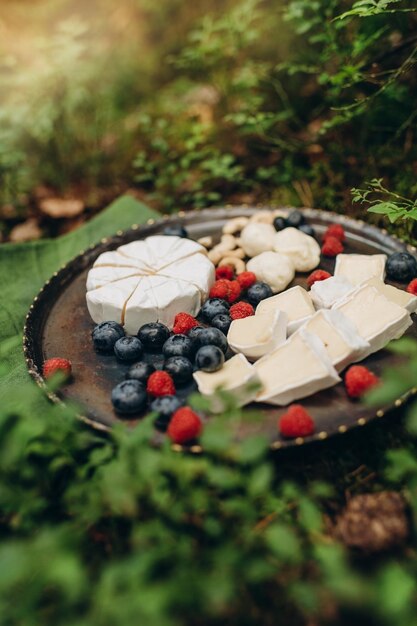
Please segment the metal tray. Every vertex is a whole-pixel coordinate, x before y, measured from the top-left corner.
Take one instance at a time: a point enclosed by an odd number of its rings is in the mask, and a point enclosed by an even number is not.
[[[47,282],[33,302],[27,315],[23,341],[25,356],[29,372],[36,382],[46,390],[51,400],[57,402],[69,400],[85,408],[79,417],[95,428],[105,431],[121,420],[131,429],[138,420],[122,420],[114,413],[110,400],[111,388],[123,379],[126,368],[111,357],[96,354],[92,347],[90,334],[94,325],[88,313],[85,302],[85,288],[87,272],[100,254],[134,240],[161,233],[167,225],[180,222],[185,225],[191,237],[196,239],[208,235],[219,237],[224,223],[230,218],[242,215],[250,216],[260,209],[246,206],[202,210],[165,218],[157,221],[151,220],[144,226],[134,225],[126,232],[121,231],[84,251],[53,275]],[[260,411],[261,420],[245,419],[245,410],[240,424],[236,428],[236,438],[240,439],[259,433],[267,434],[273,449],[302,445],[340,434],[382,416],[391,408],[400,406],[417,388],[396,400],[394,405],[370,408],[348,398],[341,383],[301,401],[316,421],[316,432],[313,436],[286,441],[277,434],[277,419],[286,410],[264,404],[250,405],[247,409]],[[415,254],[416,248],[408,246],[385,231],[359,221],[325,211],[302,209],[307,220],[315,229],[319,238],[330,223],[341,223],[345,229],[347,238],[345,252],[365,254],[388,253],[406,250]],[[42,364],[44,360],[56,356],[62,356],[73,361],[74,378],[55,394],[47,391],[42,376]],[[365,359],[364,363],[379,375],[384,367],[396,367],[403,358],[383,350]],[[319,267],[333,273],[334,260],[323,258]],[[298,273],[291,286],[298,284],[305,287],[307,275]],[[417,325],[415,321],[406,334],[417,337]],[[191,446],[192,453],[202,451],[198,444]]]

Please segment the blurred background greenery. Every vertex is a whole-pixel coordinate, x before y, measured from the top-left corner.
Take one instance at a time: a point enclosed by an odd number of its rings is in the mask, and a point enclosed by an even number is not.
[[[322,207],[342,212],[351,210],[349,189],[375,177],[384,177],[388,187],[411,197],[416,193],[415,99],[416,15],[406,10],[414,3],[385,0],[292,0],[284,3],[267,0],[195,0],[192,4],[176,0],[91,0],[87,3],[64,0],[1,0],[0,15],[0,226],[4,239],[20,240],[71,230],[126,189],[163,211],[200,207],[225,202],[268,202]]]

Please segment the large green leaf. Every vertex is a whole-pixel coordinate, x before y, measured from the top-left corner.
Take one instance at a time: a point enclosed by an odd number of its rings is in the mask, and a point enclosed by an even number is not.
[[[82,250],[120,229],[125,229],[136,223],[143,223],[150,218],[154,218],[159,215],[130,196],[123,196],[96,217],[77,230],[57,239],[43,240],[22,244],[7,244],[0,246],[0,360],[3,367],[7,368],[7,375],[0,380],[0,399],[6,390],[24,380],[27,376],[20,339],[22,334],[26,313],[33,299],[44,283],[53,273]],[[4,349],[12,344],[14,349]]]

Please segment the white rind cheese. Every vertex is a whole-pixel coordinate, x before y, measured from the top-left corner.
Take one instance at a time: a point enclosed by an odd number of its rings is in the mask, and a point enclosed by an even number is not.
[[[375,277],[384,280],[385,274],[385,267],[387,258],[385,254],[366,255],[356,254],[338,254],[336,260],[334,276],[344,278],[349,281],[352,285],[358,286],[367,280]]]
[[[200,370],[194,373],[193,376],[197,384],[199,392],[210,400],[210,410],[214,413],[221,413],[225,408],[225,403],[222,398],[217,392],[223,391],[232,396],[237,406],[243,406],[251,402],[255,399],[259,386],[259,382],[256,370],[247,360],[243,354],[237,354],[230,359],[226,361],[221,369],[215,372],[211,373],[204,372]]]
[[[293,279],[295,275],[295,271],[293,263],[291,259],[285,255],[270,251],[266,251],[254,257],[247,262],[247,270],[254,273],[259,281],[266,282],[271,288],[274,293],[283,291]]]
[[[369,285],[363,285],[346,298],[335,305],[334,309],[339,311],[348,318],[355,327],[358,333],[364,340],[369,342],[370,346],[362,358],[383,348],[392,340],[400,338],[412,323],[409,311],[395,303],[390,301],[376,289]]]
[[[207,258],[205,249],[199,244],[189,239],[171,236],[153,236],[143,240],[138,240],[122,246],[114,251],[104,253],[98,257],[87,277],[87,307],[94,322],[116,321],[124,326],[127,333],[135,334],[144,323],[160,321],[171,328],[176,314],[183,311],[195,316],[198,312],[215,280],[215,269],[211,261]]]
[[[409,293],[408,292],[385,283],[381,280],[377,278],[372,278],[363,283],[376,288],[377,290],[389,300],[407,309],[411,314],[417,311],[417,297]]]
[[[286,313],[288,318],[287,334],[290,335],[306,322],[315,312],[314,305],[308,292],[300,286],[296,286],[284,292],[261,301],[257,307],[256,312],[256,316],[269,311],[274,311],[278,310]]]
[[[247,256],[252,257],[259,255],[263,252],[273,250],[274,240],[276,232],[274,227],[270,224],[252,222],[243,228],[240,237],[240,244]]]
[[[262,388],[257,397],[257,401],[283,406],[334,385],[341,381],[333,365],[320,338],[300,328],[300,331],[291,336],[286,342],[275,350],[258,361],[254,365],[261,383]]]
[[[292,261],[296,271],[307,272],[317,267],[320,261],[320,247],[314,238],[293,227],[288,227],[276,233],[274,240],[274,250],[289,257]]]
[[[329,309],[340,300],[355,289],[353,285],[343,277],[332,276],[322,281],[317,281],[311,286],[310,293],[311,297],[314,304],[317,309]]]
[[[335,369],[339,372],[351,363],[362,359],[370,347],[369,343],[360,337],[356,330],[354,325],[339,311],[322,309],[315,314],[302,328],[319,337],[323,344]]]
[[[251,362],[272,351],[286,340],[287,324],[288,319],[286,313],[277,310],[232,321],[227,337],[229,345],[234,352],[243,353]]]

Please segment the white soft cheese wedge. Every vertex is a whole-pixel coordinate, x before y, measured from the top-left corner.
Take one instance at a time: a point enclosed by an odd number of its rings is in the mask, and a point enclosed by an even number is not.
[[[123,324],[128,333],[135,334],[141,325],[149,322],[160,321],[171,327],[176,314],[183,311],[196,316],[215,279],[215,269],[213,263],[207,258],[206,251],[201,245],[189,239],[169,236],[153,236],[143,240],[138,240],[122,246],[114,251],[104,253],[98,257],[87,277],[87,306],[93,320],[97,323],[113,320]]]
[[[322,309],[310,318],[300,330],[304,329],[320,338],[326,350],[333,365],[338,372],[342,371],[346,366],[353,362],[360,360],[370,347],[369,343],[362,338],[357,332],[354,325],[339,311]]]
[[[317,281],[311,286],[310,293],[311,297],[314,304],[317,309],[330,309],[333,305],[355,289],[355,288],[346,278],[333,276],[321,281]]]
[[[320,247],[314,238],[293,227],[289,227],[277,232],[274,239],[274,251],[287,255],[292,261],[296,271],[307,272],[317,267],[320,261]]]
[[[292,261],[288,256],[280,254],[276,252],[266,251],[254,257],[247,262],[247,270],[255,273],[258,280],[265,282],[269,285],[274,293],[282,292],[293,279],[295,275],[295,269]]]
[[[210,399],[210,410],[215,413],[222,412],[225,407],[221,397],[216,392],[220,390],[224,391],[233,396],[238,406],[243,406],[251,402],[255,399],[259,386],[258,376],[256,371],[243,354],[237,354],[230,359],[226,361],[221,369],[215,372],[211,373],[204,372],[200,370],[195,372],[193,376],[197,384],[200,393]]]
[[[405,308],[389,300],[376,289],[369,285],[363,285],[357,289],[350,295],[335,305],[334,309],[339,311],[353,323],[359,335],[370,344],[369,349],[363,354],[362,358],[383,348],[392,340],[401,337],[412,323],[411,316]]]
[[[232,321],[227,337],[229,345],[234,352],[243,353],[251,362],[272,351],[286,340],[287,325],[288,319],[286,313],[278,310],[271,310],[261,314],[255,315]]]
[[[257,401],[283,406],[334,385],[340,381],[339,377],[322,342],[317,336],[310,333],[304,329],[300,329],[297,333],[293,334],[286,342],[275,350],[258,361],[254,365],[261,383],[262,388],[257,397]]]
[[[272,310],[273,311],[279,310],[287,314],[288,319],[287,334],[290,335],[294,332],[315,313],[315,309],[309,293],[300,286],[295,286],[282,293],[263,300],[259,304],[256,309],[256,316]]]
[[[410,313],[414,313],[417,309],[417,297],[401,289],[399,289],[391,285],[385,283],[381,280],[377,278],[371,278],[363,283],[374,287],[389,300],[407,309]]]
[[[345,278],[353,285],[357,286],[369,279],[375,277],[379,278],[383,280],[385,276],[386,255],[382,254],[371,255],[351,254],[338,254],[336,260],[334,276]]]

